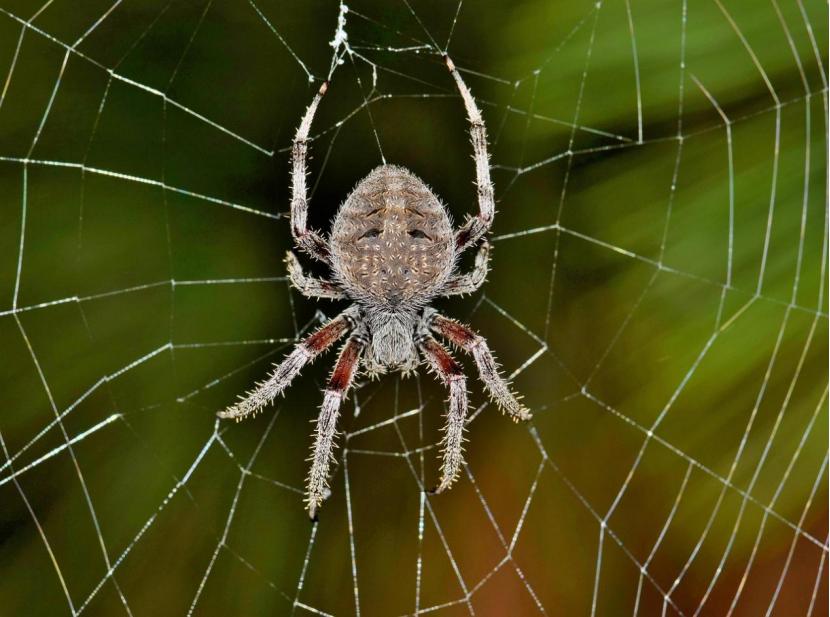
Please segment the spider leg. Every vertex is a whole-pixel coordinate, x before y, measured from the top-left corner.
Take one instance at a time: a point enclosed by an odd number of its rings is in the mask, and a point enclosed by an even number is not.
[[[445,317],[434,311],[430,311],[425,317],[429,328],[473,356],[478,368],[480,377],[492,400],[515,421],[526,421],[532,417],[530,411],[517,400],[516,396],[510,389],[508,382],[500,375],[498,365],[487,344],[486,340],[467,326],[450,318]]]
[[[330,347],[348,331],[354,327],[356,309],[350,308],[345,311],[297,344],[291,353],[278,365],[267,379],[259,384],[233,405],[217,413],[219,418],[240,420],[250,415],[259,412],[284,390],[299,373],[304,366]]]
[[[487,233],[491,226],[495,215],[494,191],[490,176],[489,155],[487,144],[486,130],[482,116],[470,91],[449,56],[444,56],[445,62],[456,84],[465,106],[470,126],[471,141],[473,146],[476,171],[476,181],[479,213],[467,221],[456,233],[456,247],[459,252],[474,244]]]
[[[291,230],[297,246],[313,257],[328,264],[329,260],[329,249],[327,241],[317,232],[307,227],[308,204],[306,179],[308,171],[307,164],[308,137],[311,124],[320,101],[327,90],[328,82],[324,82],[308,107],[297,130],[293,141],[292,152],[291,193]]]
[[[286,255],[286,264],[290,280],[293,286],[303,295],[307,297],[315,298],[339,300],[347,297],[338,285],[331,281],[310,276],[305,274],[299,261],[292,251],[288,251]]]
[[[361,335],[353,335],[343,346],[326,388],[323,402],[316,422],[315,439],[311,460],[312,464],[307,480],[306,504],[311,519],[316,520],[317,511],[323,500],[327,490],[330,464],[334,459],[332,452],[340,406],[350,387],[358,367],[361,355],[366,343]]]
[[[419,342],[419,347],[425,358],[438,377],[449,389],[449,409],[442,442],[442,469],[440,482],[433,492],[438,494],[449,488],[457,477],[463,462],[463,435],[468,405],[466,380],[461,367],[446,348],[430,335],[426,335]]]
[[[489,271],[489,256],[490,246],[488,242],[484,241],[478,251],[472,271],[466,274],[454,275],[448,279],[440,295],[447,296],[469,294],[477,290],[484,282]]]

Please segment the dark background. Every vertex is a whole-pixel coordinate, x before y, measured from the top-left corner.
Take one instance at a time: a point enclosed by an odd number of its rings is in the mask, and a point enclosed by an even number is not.
[[[430,376],[363,382],[345,406],[332,495],[313,528],[301,505],[311,426],[333,355],[309,367],[272,410],[242,424],[217,424],[213,414],[262,377],[297,337],[343,307],[306,300],[288,288],[282,258],[291,244],[287,220],[289,143],[299,118],[330,67],[339,5],[330,2],[130,1],[0,1],[0,332],[3,465],[0,474],[0,615],[167,615],[408,614],[430,608],[433,615],[660,615],[668,593],[667,613],[757,615],[827,615],[827,401],[827,3],[801,0],[750,1],[464,2],[349,2],[348,45],[312,131],[312,224],[323,231],[349,189],[384,157],[424,177],[460,221],[475,209],[471,154],[462,106],[439,56],[446,45],[481,105],[488,126],[498,202],[491,276],[479,294],[437,305],[485,334],[536,418],[518,427],[490,407],[473,377],[467,472],[451,493],[425,499],[422,489],[435,483],[444,393]]]

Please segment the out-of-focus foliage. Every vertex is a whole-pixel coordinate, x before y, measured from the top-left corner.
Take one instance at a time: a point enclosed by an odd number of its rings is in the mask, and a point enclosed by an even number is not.
[[[213,414],[262,377],[295,338],[340,306],[311,302],[288,290],[282,259],[291,242],[287,220],[289,143],[300,115],[329,70],[338,5],[330,2],[54,1],[38,9],[29,0],[0,0],[0,347],[2,351],[0,615],[88,614],[181,615],[284,615],[305,613],[395,615],[441,605],[438,615],[629,615],[660,615],[668,593],[668,614],[725,614],[762,615],[780,584],[774,615],[826,614],[827,438],[826,2],[800,0],[549,2],[350,2],[346,29],[351,50],[336,71],[312,133],[312,224],[324,230],[344,195],[382,158],[412,168],[442,196],[458,222],[476,207],[464,111],[439,56],[446,43],[482,107],[491,137],[498,208],[491,275],[481,294],[438,304],[485,334],[536,417],[530,426],[515,426],[486,404],[476,379],[470,379],[476,416],[469,429],[468,474],[447,495],[423,497],[435,480],[444,393],[431,377],[364,383],[345,407],[333,492],[314,528],[303,512],[301,492],[312,425],[332,355],[305,371],[272,412],[238,425],[216,425]]]

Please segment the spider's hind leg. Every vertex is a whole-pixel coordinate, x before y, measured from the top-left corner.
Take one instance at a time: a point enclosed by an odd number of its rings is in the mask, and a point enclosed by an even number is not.
[[[448,351],[432,336],[426,335],[419,342],[419,347],[425,358],[438,377],[449,388],[449,409],[442,442],[442,469],[440,483],[432,492],[439,493],[449,488],[457,477],[463,462],[463,440],[468,404],[466,380],[461,367]]]
[[[441,315],[435,310],[425,316],[429,328],[473,356],[477,366],[481,380],[492,400],[515,421],[525,421],[530,420],[532,416],[529,410],[519,402],[516,396],[511,390],[509,384],[500,374],[498,365],[487,344],[486,340],[475,332],[469,327],[459,322]]]
[[[343,346],[326,388],[324,398],[314,431],[315,441],[311,458],[312,464],[307,480],[306,505],[311,519],[316,520],[317,512],[327,492],[330,465],[334,458],[332,453],[337,421],[341,404],[354,379],[365,344],[365,338],[356,332]]]
[[[233,405],[217,413],[219,418],[239,420],[257,413],[268,405],[287,388],[303,367],[334,344],[353,327],[355,322],[356,308],[351,307],[304,339],[295,346],[291,353],[278,364],[267,379],[259,384]]]

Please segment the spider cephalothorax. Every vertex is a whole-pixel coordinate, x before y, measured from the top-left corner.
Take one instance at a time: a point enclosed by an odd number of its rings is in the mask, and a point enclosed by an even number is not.
[[[237,420],[259,411],[283,391],[306,364],[349,333],[331,375],[316,426],[311,469],[307,482],[306,504],[313,518],[326,493],[338,411],[360,365],[372,376],[392,371],[411,372],[425,361],[449,389],[449,407],[443,442],[441,480],[434,492],[441,492],[453,483],[462,465],[462,443],[467,411],[466,379],[459,364],[433,334],[440,336],[474,357],[481,378],[492,399],[515,420],[529,420],[530,412],[520,404],[501,374],[485,340],[465,325],[443,316],[427,305],[435,297],[471,293],[480,287],[487,275],[489,246],[484,238],[494,217],[493,187],[490,179],[485,126],[471,93],[449,58],[444,58],[461,94],[470,121],[475,163],[479,213],[454,231],[447,210],[425,183],[405,168],[382,164],[363,179],[340,207],[328,239],[307,227],[306,166],[308,134],[316,110],[329,85],[324,83],[308,108],[295,135],[292,153],[291,229],[297,245],[310,256],[328,265],[332,273],[330,281],[306,275],[295,255],[289,251],[286,261],[292,283],[305,297],[352,300],[354,304],[298,344],[265,381],[218,416]],[[463,274],[456,272],[457,258],[465,249],[480,244],[473,271]]]

